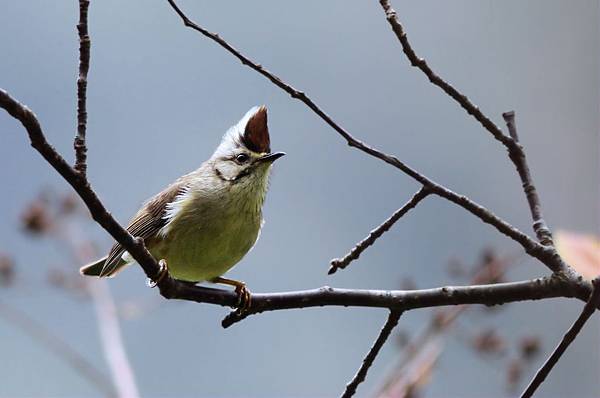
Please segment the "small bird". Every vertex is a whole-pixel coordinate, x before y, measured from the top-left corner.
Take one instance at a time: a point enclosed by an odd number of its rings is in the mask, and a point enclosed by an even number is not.
[[[179,178],[172,184],[149,200],[141,207],[127,227],[128,233],[143,238],[146,246],[152,255],[161,261],[162,272],[157,281],[167,272],[175,279],[191,282],[206,281],[234,286],[240,298],[240,306],[249,305],[250,295],[243,282],[221,277],[241,260],[257,241],[263,222],[262,209],[269,183],[269,175],[273,162],[286,154],[282,152],[271,153],[267,119],[267,107],[261,106],[250,109],[241,120],[227,131],[213,155],[196,170]],[[135,260],[116,242],[107,256],[80,268],[81,274],[102,277],[111,277]]]

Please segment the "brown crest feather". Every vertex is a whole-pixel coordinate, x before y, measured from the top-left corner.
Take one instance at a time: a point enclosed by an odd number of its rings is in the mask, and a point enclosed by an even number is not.
[[[253,152],[262,153],[270,153],[270,140],[267,122],[267,109],[264,105],[259,107],[255,114],[249,119],[246,125],[243,137],[242,138],[244,145]]]

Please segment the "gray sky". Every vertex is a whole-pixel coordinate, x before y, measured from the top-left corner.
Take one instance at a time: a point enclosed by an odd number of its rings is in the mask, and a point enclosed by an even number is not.
[[[332,277],[326,275],[329,259],[340,256],[418,190],[418,185],[392,167],[351,149],[315,115],[208,40],[183,27],[165,1],[102,1],[91,4],[92,65],[89,76],[89,176],[95,189],[116,218],[125,223],[142,202],[178,176],[196,167],[213,152],[222,134],[254,104],[268,105],[272,147],[289,154],[276,164],[265,209],[266,224],[255,248],[229,276],[246,281],[252,291],[273,291],[310,288],[326,284],[341,287],[394,289],[408,276],[421,288],[453,283],[444,270],[449,257],[473,261],[483,247],[492,246],[507,254],[519,248],[462,210],[432,197],[398,224],[348,269]],[[180,1],[189,16],[221,35],[246,54],[309,95],[355,136],[392,154],[454,190],[468,195],[529,233],[528,211],[517,177],[502,148],[476,122],[407,62],[377,2],[322,2],[212,2]],[[393,2],[418,54],[446,79],[464,92],[499,125],[503,111],[515,110],[521,139],[525,146],[550,226],[592,233],[598,231],[598,3],[594,1],[463,1]],[[219,327],[226,310],[206,305],[159,301],[160,306],[142,317],[123,321],[124,338],[143,396],[286,397],[326,397],[338,395],[356,370],[385,319],[385,311],[333,308],[271,313],[253,317],[225,331]],[[0,292],[0,299],[27,311],[106,369],[99,346],[92,305],[43,286],[47,267],[66,260],[57,246],[25,237],[18,230],[20,210],[43,186],[66,192],[68,187],[28,146],[24,130],[5,114],[0,112],[0,178],[6,193],[0,197],[0,250],[13,254],[22,272],[21,286]],[[75,83],[77,63],[76,2],[29,1],[4,2],[0,16],[0,85],[35,110],[50,141],[70,159],[75,123]],[[505,396],[505,360],[481,359],[464,345],[481,327],[493,327],[506,337],[542,333],[545,352],[555,344],[582,306],[578,301],[556,300],[509,306],[493,318],[474,311],[448,339],[445,353],[427,390],[428,396]],[[95,388],[10,325],[0,320],[1,396],[99,396]],[[541,390],[547,396],[593,396],[598,390],[597,321],[587,327]],[[150,300],[158,293],[146,288],[140,269],[131,268],[109,283],[119,301],[143,298]],[[399,351],[393,342],[385,347],[358,396],[369,396]],[[511,280],[548,274],[541,264],[529,260],[509,274]],[[400,327],[415,334],[431,314],[427,309],[403,316]],[[90,222],[84,233],[106,251],[111,243],[108,236]]]

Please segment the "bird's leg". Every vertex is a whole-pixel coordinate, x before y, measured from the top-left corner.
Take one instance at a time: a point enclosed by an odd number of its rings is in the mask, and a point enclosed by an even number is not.
[[[235,280],[221,277],[217,277],[211,280],[212,283],[216,283],[229,285],[235,287],[235,291],[238,295],[239,299],[238,310],[241,313],[246,312],[251,305],[251,293],[247,288],[245,283],[240,281]]]
[[[150,278],[148,281],[148,286],[152,288],[156,287],[168,274],[168,268],[167,263],[165,259],[161,259],[159,262],[159,270],[157,274],[154,278]]]

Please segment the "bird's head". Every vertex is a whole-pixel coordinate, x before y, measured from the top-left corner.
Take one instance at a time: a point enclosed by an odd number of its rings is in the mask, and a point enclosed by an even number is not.
[[[243,186],[264,185],[265,189],[272,162],[286,154],[282,152],[271,153],[270,140],[267,121],[267,110],[265,106],[251,108],[240,121],[226,132],[221,143],[211,157],[215,173],[219,178],[228,183]]]

